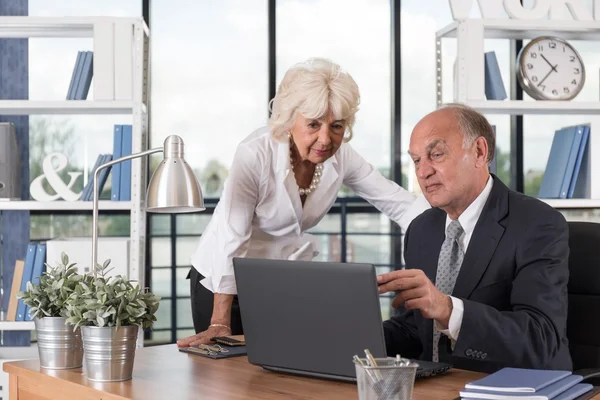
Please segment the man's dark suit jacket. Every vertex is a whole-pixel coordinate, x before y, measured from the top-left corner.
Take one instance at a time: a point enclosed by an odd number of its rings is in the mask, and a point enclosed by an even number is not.
[[[562,214],[542,202],[509,189],[494,175],[493,187],[472,234],[452,295],[464,301],[464,314],[458,338],[453,349],[448,337],[442,334],[439,349],[439,360],[451,363],[454,367],[485,372],[493,372],[505,366],[525,368],[572,370],[572,366],[566,334],[568,266],[568,226]],[[407,268],[421,268],[431,281],[435,282],[438,257],[445,234],[446,212],[434,207],[414,219],[405,235],[405,260]],[[387,355],[432,360],[433,320],[424,318],[418,310],[402,310],[399,314],[384,322]]]

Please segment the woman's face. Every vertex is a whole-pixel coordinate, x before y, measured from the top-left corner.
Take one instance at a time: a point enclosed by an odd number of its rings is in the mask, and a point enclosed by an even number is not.
[[[290,132],[295,145],[302,161],[309,161],[316,164],[322,163],[329,158],[334,155],[341,145],[343,140],[346,127],[346,120],[335,120],[334,114],[330,113],[326,118],[318,119],[306,119],[299,113],[295,123]]]

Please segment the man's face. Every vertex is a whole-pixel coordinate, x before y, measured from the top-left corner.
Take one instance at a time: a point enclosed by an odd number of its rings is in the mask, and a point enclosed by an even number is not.
[[[443,109],[434,112],[423,118],[415,127],[411,136],[409,152],[414,163],[419,184],[424,195],[432,207],[438,207],[450,214],[456,213],[460,214],[474,199],[473,194],[477,191],[483,166],[487,175],[487,165],[483,151],[487,154],[487,146],[484,139],[480,136],[469,148],[463,148],[463,135],[460,130],[452,110]],[[481,149],[482,141],[486,149]]]

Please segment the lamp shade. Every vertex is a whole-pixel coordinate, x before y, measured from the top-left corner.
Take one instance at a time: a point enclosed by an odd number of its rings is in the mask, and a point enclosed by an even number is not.
[[[183,141],[179,136],[171,135],[165,139],[164,146],[164,158],[155,171],[149,183],[147,192],[146,203],[146,211],[157,213],[180,213],[200,211],[205,210],[204,201],[200,185],[194,173],[191,168],[184,159],[184,145]]]

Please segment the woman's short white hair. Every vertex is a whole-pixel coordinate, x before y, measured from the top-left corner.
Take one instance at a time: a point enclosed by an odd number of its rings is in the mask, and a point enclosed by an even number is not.
[[[296,64],[287,71],[280,84],[276,95],[270,104],[271,116],[268,123],[274,138],[281,141],[293,126],[299,113],[307,119],[319,119],[327,116],[331,111],[334,115],[336,120],[346,120],[346,134],[344,140],[349,141],[352,136],[352,130],[360,101],[360,95],[358,87],[353,78],[338,65],[326,59],[318,58],[312,58],[304,62]]]

